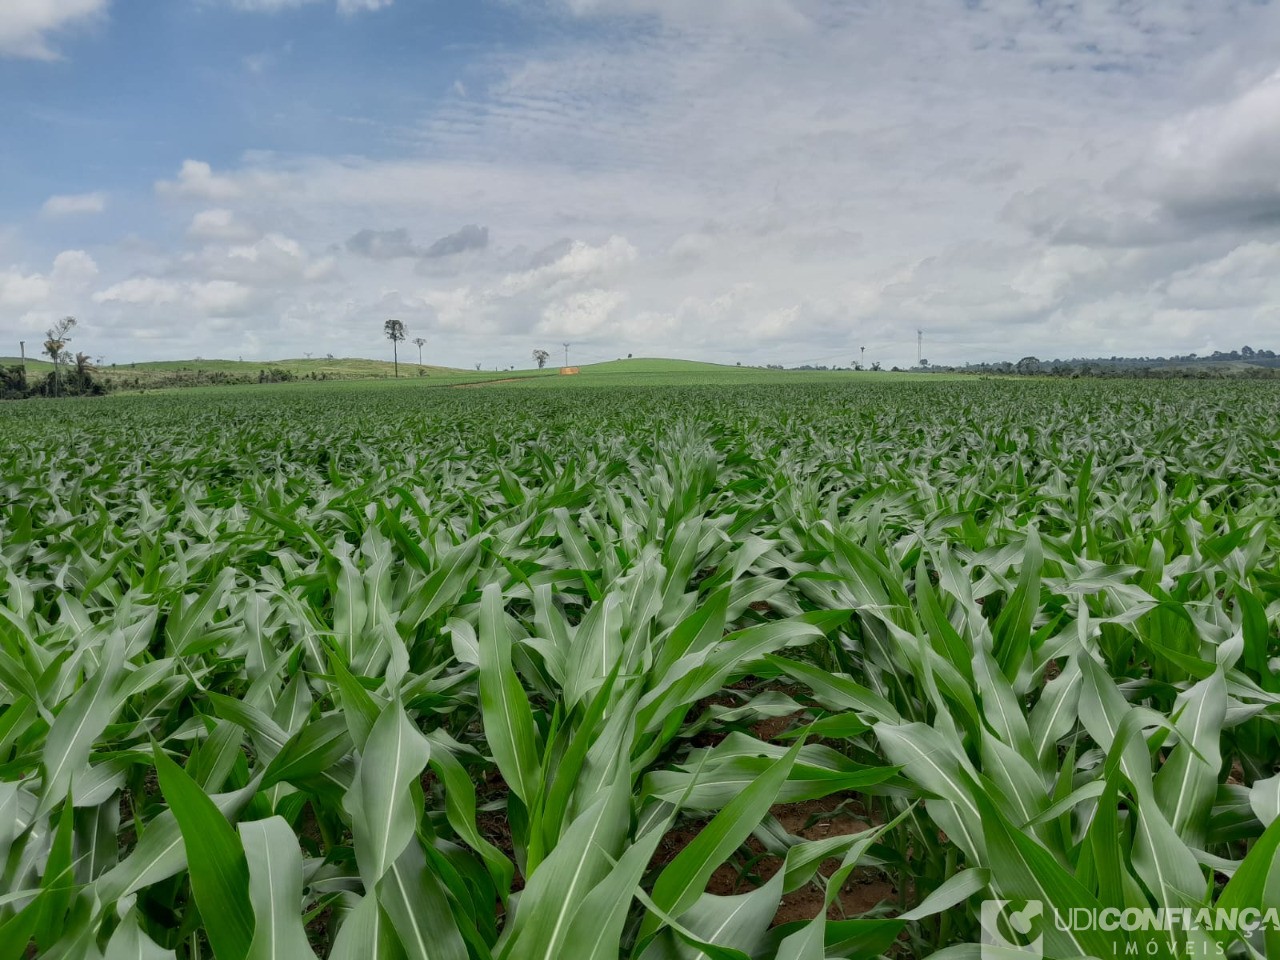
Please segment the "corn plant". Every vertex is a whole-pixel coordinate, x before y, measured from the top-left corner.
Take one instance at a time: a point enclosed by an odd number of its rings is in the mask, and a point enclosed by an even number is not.
[[[1280,908],[1280,745],[1277,400],[1266,384],[958,383],[587,389],[533,383],[485,391],[350,385],[9,405],[0,422],[0,958],[449,958],[453,960],[1027,956],[983,943],[983,901],[1037,902],[1044,911]],[[1070,929],[1044,924],[1042,951],[1051,956],[1280,956],[1280,928]]]

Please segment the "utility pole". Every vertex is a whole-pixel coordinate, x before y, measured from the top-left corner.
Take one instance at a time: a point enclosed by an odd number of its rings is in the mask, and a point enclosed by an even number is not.
[[[569,352],[570,342],[563,342],[564,352],[564,366],[567,368],[569,365]]]
[[[25,341],[20,341],[20,346],[21,364],[24,381],[26,376],[25,361]]]
[[[860,361],[859,368],[860,370],[865,369],[865,345],[860,348]]]

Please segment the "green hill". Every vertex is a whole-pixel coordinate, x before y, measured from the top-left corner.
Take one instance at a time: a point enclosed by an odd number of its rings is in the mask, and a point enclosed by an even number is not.
[[[575,386],[632,385],[670,385],[697,384],[718,385],[867,379],[877,381],[923,376],[919,374],[874,372],[782,370],[665,358],[634,358],[581,365],[575,375],[562,375],[558,369],[518,371],[475,375],[474,379],[494,386],[556,388],[571,388]]]
[[[804,380],[863,378],[890,379],[903,374],[820,371],[785,371],[667,358],[632,358],[581,365],[573,375],[562,374],[559,368],[479,371],[404,362],[399,364],[400,383],[444,387],[517,387],[547,389],[569,389],[582,386],[625,385],[742,384]],[[95,366],[94,374],[118,391],[206,387],[264,382],[385,380],[392,386],[395,370],[392,362],[362,358],[297,358],[266,361],[199,359],[152,361]],[[30,358],[25,362],[30,378],[44,377],[52,368],[51,362]],[[0,358],[0,365],[17,365],[19,358]]]
[[[362,358],[301,358],[255,361],[196,358],[187,360],[150,361],[94,366],[95,374],[112,386],[121,389],[204,385],[220,382],[255,382],[263,375],[270,379],[273,371],[281,371],[297,379],[314,379],[334,380],[392,378],[396,370],[392,362]],[[425,376],[463,377],[467,372],[456,369],[401,361],[399,368],[401,378],[418,377],[420,368]],[[25,364],[30,375],[43,376],[53,368],[49,361],[28,358]],[[21,362],[18,357],[0,358],[0,365],[15,365]]]

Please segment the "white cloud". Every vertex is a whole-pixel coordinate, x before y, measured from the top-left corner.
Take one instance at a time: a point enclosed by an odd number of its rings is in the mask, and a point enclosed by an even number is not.
[[[27,273],[17,267],[0,270],[0,305],[19,309],[40,307],[65,308],[74,304],[76,294],[98,275],[98,266],[90,255],[80,250],[68,250],[56,255],[49,273]]]
[[[1186,308],[1208,310],[1280,302],[1280,243],[1251,241],[1236,248],[1223,257],[1196,265],[1174,274],[1167,283],[1168,301]]]
[[[1139,173],[1149,190],[1178,216],[1272,225],[1280,222],[1280,69],[1226,102],[1198,108],[1163,125],[1153,145],[1152,155]]]
[[[49,298],[52,288],[49,277],[38,274],[24,274],[13,268],[0,271],[0,305],[21,308],[31,307],[43,303]]]
[[[692,3],[687,0],[553,0],[551,6],[580,17],[657,17],[677,25],[711,26],[719,29],[784,30],[802,30],[812,28],[813,22],[791,0],[736,0],[732,3]]]
[[[288,9],[292,9],[313,3],[319,0],[230,0],[230,6],[243,11],[272,13]],[[391,6],[395,0],[337,0],[336,7],[339,13],[346,15],[375,11]]]
[[[523,272],[508,274],[497,283],[497,291],[504,296],[512,296],[529,291],[539,290],[552,292],[588,281],[597,282],[606,275],[613,273],[634,262],[638,255],[636,248],[623,237],[614,235],[598,247],[579,241],[572,241],[563,252],[548,263]]]
[[[68,250],[62,252],[54,259],[51,277],[56,287],[72,290],[79,290],[89,284],[99,273],[98,265],[89,254],[81,250]]]
[[[151,305],[177,302],[182,294],[182,286],[176,282],[149,277],[138,277],[119,282],[93,295],[93,302],[101,304],[114,303],[136,305]]]
[[[254,302],[254,293],[249,287],[233,281],[221,280],[198,282],[185,282],[153,277],[137,277],[120,282],[94,294],[92,299],[95,303],[105,305],[124,305],[132,307],[148,307],[180,305],[182,310],[203,316],[241,316],[247,314]],[[163,315],[171,317],[174,311],[169,310]]]
[[[188,289],[190,304],[196,311],[207,316],[235,316],[247,314],[254,300],[253,291],[241,284],[231,281],[212,281],[208,282],[192,284]]]
[[[615,290],[595,289],[571,294],[560,300],[547,305],[543,310],[541,321],[536,329],[537,334],[554,337],[580,337],[597,335],[603,330],[625,300],[625,295]]]
[[[252,243],[227,246],[210,245],[182,258],[175,268],[202,278],[237,281],[260,287],[275,287],[299,283],[324,281],[333,277],[337,261],[331,256],[315,258],[299,241],[279,233],[269,233]]]
[[[202,161],[188,159],[183,162],[176,181],[158,181],[155,186],[158,193],[163,196],[214,201],[223,201],[235,199],[241,196],[243,192],[242,186],[232,178],[214,174],[211,165]]]
[[[42,207],[42,213],[46,216],[54,217],[83,214],[99,214],[105,210],[107,201],[106,194],[99,192],[52,196],[46,200]]]
[[[92,21],[106,12],[110,0],[5,0],[0,6],[0,56],[47,60],[56,59],[58,55],[50,43],[51,36]]]
[[[187,231],[187,236],[198,241],[244,241],[253,239],[259,235],[258,231],[250,225],[240,220],[233,211],[223,208],[213,208],[198,212],[193,217]]]

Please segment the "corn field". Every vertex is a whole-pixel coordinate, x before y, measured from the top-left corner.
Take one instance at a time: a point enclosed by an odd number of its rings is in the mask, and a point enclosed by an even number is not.
[[[1280,957],[1280,928],[1112,930],[1044,924],[1040,946],[983,945],[983,902],[1040,903],[1044,910],[1280,908],[1280,648],[1280,394],[1267,384],[803,382],[773,386],[450,390],[343,385],[7,405],[0,424],[0,959],[433,960],[819,960],[823,958]]]

